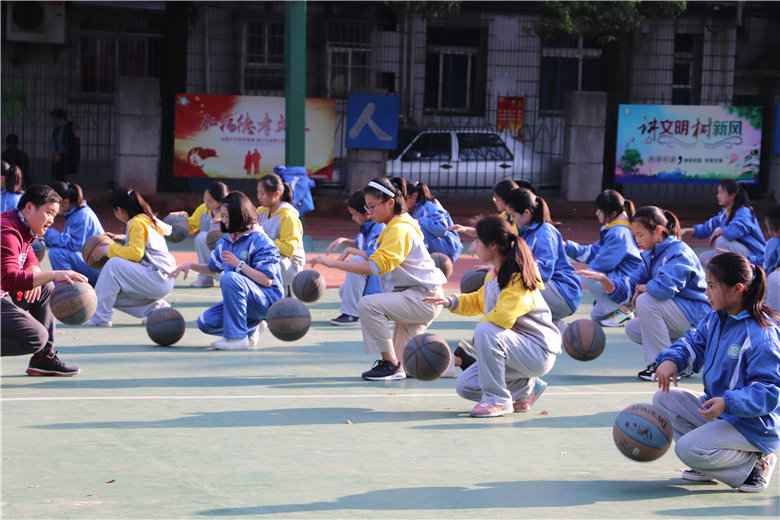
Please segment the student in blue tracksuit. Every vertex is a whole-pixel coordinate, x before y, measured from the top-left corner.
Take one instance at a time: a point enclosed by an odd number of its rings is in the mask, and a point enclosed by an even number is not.
[[[544,285],[541,293],[551,310],[553,319],[561,329],[560,320],[573,314],[579,306],[582,298],[582,286],[566,254],[564,243],[560,233],[553,225],[548,206],[543,198],[524,188],[519,188],[509,194],[507,200],[507,211],[518,230],[520,235],[526,242],[532,251]]]
[[[222,203],[220,227],[227,236],[218,241],[209,258],[208,264],[187,263],[177,267],[170,276],[174,279],[180,272],[186,276],[190,269],[204,275],[222,272],[220,284],[223,301],[211,307],[202,313],[197,322],[199,329],[206,334],[224,336],[211,345],[218,350],[247,350],[258,345],[260,332],[265,328],[264,319],[270,306],[283,297],[283,287],[280,254],[275,244],[257,224],[257,212],[250,199],[242,192],[231,192]]]
[[[3,179],[2,186],[2,191],[0,194],[0,212],[4,212],[16,210],[19,202],[23,194],[23,181],[22,172],[19,167],[3,161],[2,166]]]
[[[714,257],[707,266],[707,291],[713,310],[692,330],[659,355],[656,375],[660,389],[654,396],[653,403],[669,417],[676,441],[676,453],[690,468],[682,472],[682,479],[701,482],[717,480],[743,492],[759,492],[768,489],[777,458],[775,453],[780,445],[780,331],[777,322],[778,317],[763,301],[766,279],[763,269],[755,266],[744,256],[729,252]],[[703,373],[704,394],[680,388],[670,388],[670,382],[676,382],[677,375],[691,371]]]
[[[88,265],[83,258],[82,251],[85,243],[90,237],[103,234],[104,230],[97,216],[84,199],[82,188],[77,184],[66,182],[56,182],[51,186],[61,197],[60,214],[65,216],[65,225],[62,232],[50,227],[45,234],[44,238],[48,251],[50,262],[54,270],[71,270],[81,273],[89,279],[89,283],[94,286],[101,271]]]
[[[353,222],[360,226],[360,230],[355,239],[349,239],[344,237],[338,238],[329,245],[326,252],[333,253],[342,245],[348,246],[342,254],[342,259],[350,258],[352,261],[359,262],[369,258],[376,250],[379,237],[385,226],[370,219],[367,214],[365,199],[363,191],[355,191],[347,201],[347,208]],[[329,321],[333,326],[342,326],[355,324],[359,321],[358,312],[358,307],[361,297],[382,292],[382,282],[380,277],[376,275],[367,276],[346,272],[344,283],[340,288],[341,310],[341,315]]]
[[[770,238],[767,242],[764,258],[764,269],[767,275],[767,292],[766,299],[768,306],[777,312],[780,312],[780,205],[774,205],[767,213],[764,220],[767,230],[767,234]]]
[[[610,292],[610,287],[622,282],[628,285],[627,289],[632,292],[642,265],[641,256],[631,232],[629,220],[634,211],[633,203],[614,190],[605,190],[598,195],[595,202],[596,215],[601,226],[599,241],[589,245],[581,245],[570,240],[566,242],[566,252],[569,257],[579,262],[588,264],[589,269],[578,271],[582,278],[583,286],[593,294],[595,300],[591,315],[592,319],[599,322],[606,327],[621,327],[634,316],[625,306],[625,301],[621,297]]]
[[[723,209],[717,214],[702,224],[696,225],[692,228],[683,229],[683,238],[690,233],[694,238],[709,239],[712,249],[704,252],[700,255],[701,263],[706,266],[713,256],[724,251],[731,251],[745,256],[754,263],[762,264],[766,242],[758,220],[755,215],[747,193],[735,180],[721,180],[717,189],[716,198],[719,206]]]
[[[425,184],[420,182],[408,188],[406,203],[412,216],[419,224],[424,236],[425,244],[430,254],[438,252],[447,255],[454,263],[462,253],[463,246],[457,233],[448,229],[454,224],[449,213],[432,194],[430,188]]]
[[[698,323],[711,309],[706,294],[706,284],[704,271],[698,258],[693,250],[679,239],[680,232],[679,221],[672,212],[653,206],[646,206],[639,209],[631,218],[631,228],[637,243],[642,250],[643,264],[632,296],[627,283],[618,283],[614,292],[616,298],[625,301],[632,301],[636,317],[626,325],[626,333],[631,340],[641,345],[647,367],[638,373],[640,380],[653,381],[656,357],[672,342],[682,336]]]

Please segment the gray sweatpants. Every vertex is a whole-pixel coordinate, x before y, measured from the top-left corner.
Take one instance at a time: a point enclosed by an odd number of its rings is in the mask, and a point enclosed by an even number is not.
[[[684,335],[692,326],[680,308],[672,299],[666,300],[659,300],[647,293],[643,293],[637,298],[635,310],[636,316],[625,327],[626,335],[634,342],[641,345],[646,365],[654,363],[659,353],[666,348],[675,340]]]
[[[365,276],[347,272],[345,278],[344,282],[340,288],[339,293],[341,301],[341,313],[351,316],[358,316],[358,305],[365,291],[367,277]],[[353,255],[348,261],[355,263],[365,263],[364,259]]]
[[[398,292],[388,292],[369,295],[362,298],[358,306],[358,312],[365,347],[368,352],[386,353],[394,350],[398,361],[403,363],[403,356],[406,345],[411,338],[424,332],[430,323],[440,314],[442,307],[423,302],[423,298],[430,296],[443,296],[440,286],[434,290],[428,290],[422,287],[415,287]],[[390,322],[394,322],[394,331],[390,331]]]
[[[669,392],[658,391],[654,394],[653,404],[658,407],[670,418],[676,443],[675,450],[680,460],[693,469],[735,488],[743,484],[755,466],[760,450],[751,444],[739,431],[726,421],[721,419],[707,421],[700,415],[699,411],[705,395],[680,388],[671,388]]]
[[[544,284],[544,288],[541,292],[543,298],[549,307],[551,312],[553,321],[558,321],[571,315],[577,310],[569,308],[569,305],[560,294],[556,284],[551,280]]]
[[[600,283],[580,276],[582,287],[591,293],[595,300],[594,304],[591,311],[591,318],[596,321],[602,320],[620,308],[620,304],[614,302],[604,290]]]
[[[211,252],[208,247],[206,239],[208,232],[206,231],[200,231],[194,238],[194,244],[198,259],[198,263],[206,265],[208,264],[209,258]],[[213,276],[205,274],[197,274],[197,280],[202,283],[213,283]]]
[[[548,373],[552,369],[557,356],[546,351],[543,345],[510,329],[504,329],[490,322],[482,322],[476,328],[474,336],[474,345],[477,361],[459,375],[456,385],[456,392],[462,397],[469,400],[493,404],[506,404],[521,399],[529,397],[533,389],[536,378]]]
[[[723,250],[733,252],[747,257],[750,253],[747,247],[736,241],[731,241],[726,239],[722,236],[720,236],[715,240],[713,249],[705,251],[699,256],[702,266],[706,267],[710,260],[720,252],[717,250]]]
[[[780,271],[776,270],[773,272],[768,274],[767,283],[766,302],[774,311],[780,312]]]
[[[111,322],[114,307],[136,317],[144,317],[158,308],[170,307],[164,299],[173,289],[174,281],[152,267],[118,257],[110,258],[101,271],[95,289],[97,297],[97,307],[93,320],[99,323]]]

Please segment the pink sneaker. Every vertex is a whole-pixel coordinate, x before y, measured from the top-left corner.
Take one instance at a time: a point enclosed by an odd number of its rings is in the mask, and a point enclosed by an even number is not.
[[[476,404],[470,413],[470,416],[476,418],[484,418],[499,417],[512,412],[512,404],[499,404],[483,403],[481,402]]]
[[[524,413],[529,411],[534,404],[546,389],[548,385],[542,379],[538,378],[535,383],[533,391],[529,397],[525,399],[519,399],[513,403],[514,412]]]

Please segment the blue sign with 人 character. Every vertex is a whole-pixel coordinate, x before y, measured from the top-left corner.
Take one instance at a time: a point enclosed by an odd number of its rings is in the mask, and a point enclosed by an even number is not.
[[[347,108],[346,147],[350,149],[382,149],[391,150],[397,148],[400,107],[400,97],[395,95],[354,94],[349,97]]]

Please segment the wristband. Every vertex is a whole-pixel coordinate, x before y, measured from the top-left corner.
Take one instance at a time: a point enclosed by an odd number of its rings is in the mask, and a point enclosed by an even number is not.
[[[246,264],[244,261],[240,261],[238,265],[236,267],[236,271],[240,273],[241,273]]]

